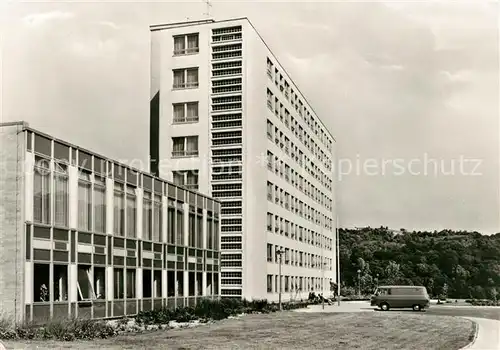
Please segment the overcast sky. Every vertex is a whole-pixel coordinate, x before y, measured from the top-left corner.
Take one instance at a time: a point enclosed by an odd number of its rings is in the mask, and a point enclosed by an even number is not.
[[[340,225],[346,227],[370,225],[412,229],[457,229],[476,230],[486,233],[499,232],[499,105],[498,4],[475,1],[471,3],[431,2],[352,3],[326,2],[213,2],[211,13],[215,19],[245,16],[249,18],[337,139],[338,155],[343,172],[347,173],[350,162],[353,170],[340,178],[338,194]],[[0,22],[2,26],[2,121],[27,120],[32,127],[113,158],[146,160],[148,155],[149,109],[149,25],[204,17],[205,7],[202,1],[149,3],[108,1],[71,3],[55,1],[7,4],[7,0],[0,0]],[[438,175],[430,159],[425,175],[424,158],[437,160]],[[460,168],[460,158],[477,160],[464,162]]]

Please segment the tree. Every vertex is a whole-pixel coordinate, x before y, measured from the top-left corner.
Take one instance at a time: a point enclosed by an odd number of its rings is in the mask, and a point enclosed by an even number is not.
[[[383,226],[378,228],[340,229],[340,264],[342,279],[348,287],[358,288],[358,269],[363,293],[370,293],[378,274],[379,284],[412,284],[425,286],[431,296],[442,295],[445,291],[450,298],[461,298],[478,297],[498,298],[497,293],[500,289],[500,235],[484,236],[476,232],[444,230],[439,231],[413,231],[401,230],[402,234],[397,234]]]

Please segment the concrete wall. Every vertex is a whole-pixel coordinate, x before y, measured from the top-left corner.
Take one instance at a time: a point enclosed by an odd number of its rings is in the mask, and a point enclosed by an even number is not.
[[[23,124],[0,124],[0,267],[0,317],[22,322],[23,314],[23,290],[24,268],[24,220],[23,216],[24,174],[23,169],[25,150],[25,133],[21,131]]]
[[[206,26],[196,26],[187,28],[177,28],[152,33],[155,57],[154,65],[152,64],[151,76],[160,81],[152,81],[152,86],[160,90],[159,133],[159,176],[165,179],[172,180],[172,170],[199,170],[198,176],[199,192],[208,195],[210,192],[208,159],[209,161],[209,108],[210,102],[209,98],[210,80],[210,29]],[[199,156],[186,158],[172,158],[172,137],[183,136],[198,135]],[[172,103],[199,101],[199,119],[198,123],[178,124],[173,124],[173,112]],[[173,70],[179,68],[189,68],[198,66],[199,88],[192,89],[173,90]],[[199,31],[199,53],[192,55],[173,56],[174,40],[175,35],[194,33]]]

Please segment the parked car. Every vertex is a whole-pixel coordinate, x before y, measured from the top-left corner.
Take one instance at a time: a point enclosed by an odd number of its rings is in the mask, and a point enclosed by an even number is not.
[[[422,311],[430,307],[430,298],[425,287],[421,286],[379,286],[371,298],[371,306],[378,306],[383,311],[387,311],[391,308],[411,308],[415,311]]]

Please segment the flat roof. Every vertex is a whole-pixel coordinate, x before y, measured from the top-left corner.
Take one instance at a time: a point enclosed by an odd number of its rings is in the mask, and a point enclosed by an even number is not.
[[[89,153],[93,155],[133,171],[139,174],[145,175],[181,189],[187,192],[202,196],[215,202],[220,203],[221,201],[215,198],[206,195],[196,191],[191,190],[175,184],[169,181],[156,176],[150,173],[143,171],[120,162],[112,159],[96,152],[76,145],[64,140],[59,139],[51,135],[30,127],[28,123],[24,121],[16,121],[12,122],[0,123],[0,127],[14,126],[17,125],[22,126],[22,131],[29,131],[45,137],[57,142],[84,152]]]

